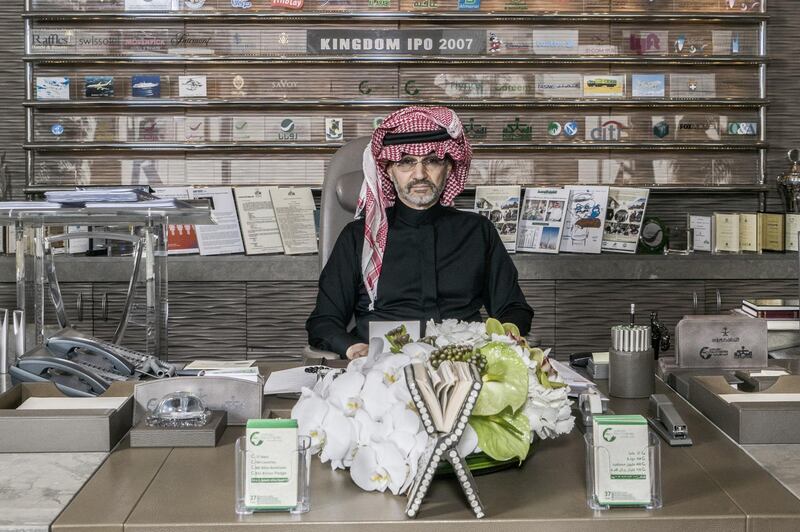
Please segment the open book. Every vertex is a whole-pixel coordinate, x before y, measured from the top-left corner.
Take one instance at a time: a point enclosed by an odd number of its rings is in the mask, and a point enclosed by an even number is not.
[[[475,382],[479,378],[473,371],[469,363],[460,361],[453,362],[447,360],[442,362],[438,369],[434,370],[427,364],[413,364],[414,379],[422,397],[429,411],[434,426],[437,432],[447,433],[452,432],[465,402]]]

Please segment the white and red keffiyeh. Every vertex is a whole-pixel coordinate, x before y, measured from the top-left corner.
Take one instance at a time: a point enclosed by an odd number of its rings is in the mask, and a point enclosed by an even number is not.
[[[391,113],[373,133],[370,145],[365,149],[362,162],[364,178],[356,211],[356,219],[363,211],[365,219],[365,237],[362,252],[361,266],[364,283],[370,298],[370,311],[374,309],[382,263],[387,240],[388,224],[385,209],[394,205],[396,195],[394,185],[386,169],[388,163],[399,161],[404,154],[423,156],[433,152],[438,158],[450,157],[454,163],[439,201],[442,205],[449,206],[464,189],[472,156],[472,149],[464,135],[461,122],[453,111],[445,107],[433,107],[411,106]],[[411,141],[407,144],[384,145],[385,135],[433,132],[443,129],[448,133],[444,140],[432,141]]]

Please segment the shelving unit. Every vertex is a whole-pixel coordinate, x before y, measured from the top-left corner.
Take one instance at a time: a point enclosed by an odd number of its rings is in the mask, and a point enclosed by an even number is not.
[[[719,0],[673,1],[660,4],[595,0],[516,2],[485,1],[478,11],[459,11],[454,2],[309,2],[299,11],[280,11],[259,3],[250,9],[234,9],[227,0],[208,0],[201,9],[182,8],[182,1],[173,2],[173,12],[126,12],[123,0],[26,0],[26,136],[28,192],[70,184],[236,185],[255,184],[320,186],[327,156],[347,140],[371,133],[373,121],[401,105],[440,104],[455,107],[465,124],[475,125],[476,169],[470,177],[471,184],[566,184],[580,181],[578,159],[621,160],[624,168],[617,176],[598,176],[598,182],[697,191],[723,187],[764,196],[766,154],[766,15],[763,2],[754,10],[739,0],[734,9]],[[469,52],[446,50],[336,53],[319,51],[313,39],[346,28],[353,36],[430,38],[437,31],[481,37],[467,46]],[[264,122],[263,131],[247,139],[237,138],[232,125],[237,118],[275,119],[278,114],[311,131],[283,140]],[[61,75],[70,79],[70,100],[37,99],[36,78]],[[625,76],[617,97],[591,97],[584,76]],[[661,97],[633,97],[634,74],[662,75]],[[616,138],[589,138],[589,120],[620,119],[627,131]],[[144,74],[159,75],[159,98],[133,98],[131,77]],[[114,76],[111,97],[86,97],[85,76]],[[179,76],[202,76],[208,96],[181,98],[177,87]],[[570,119],[581,125],[574,138],[550,138],[548,121]],[[569,77],[581,86],[556,97],[543,87],[549,76]],[[124,173],[145,157],[159,167],[154,178]],[[294,164],[283,177],[270,172],[266,161],[278,154]],[[345,131],[339,139],[326,137],[324,118],[341,118]],[[657,115],[669,125],[669,133],[657,138],[649,121]],[[692,77],[710,82],[703,95],[693,95]],[[547,53],[560,30],[570,43]],[[142,138],[139,128],[147,120],[158,138]],[[235,169],[230,157],[250,158],[251,167]],[[755,126],[743,135],[724,128],[742,123]],[[187,134],[184,124],[193,119],[203,133]],[[522,135],[500,133],[511,126],[526,129]],[[655,42],[656,50],[642,49],[641,38]],[[187,161],[181,171],[175,156]],[[69,138],[70,126],[81,131]],[[210,174],[195,173],[204,166]]]

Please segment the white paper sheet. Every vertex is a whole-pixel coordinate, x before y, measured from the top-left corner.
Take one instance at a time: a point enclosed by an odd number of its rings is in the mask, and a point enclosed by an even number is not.
[[[64,410],[111,409],[115,410],[122,406],[129,398],[127,397],[104,397],[82,398],[54,397],[29,397],[16,410]]]
[[[238,187],[234,188],[234,194],[246,251],[248,255],[276,253],[282,253],[284,249],[278,227],[270,193],[270,187],[256,186],[252,187]]]
[[[252,367],[256,360],[196,360],[185,366],[184,369],[191,370],[207,370],[224,369],[247,368]]]
[[[238,218],[231,187],[207,187],[191,189],[191,199],[211,198],[213,205],[213,213],[217,221],[217,225],[199,225],[195,227],[201,255],[215,255],[245,252],[239,225]]]
[[[564,380],[570,388],[569,397],[576,397],[582,392],[592,387],[597,386],[592,381],[580,375],[567,365],[552,358],[550,358],[550,363]]]
[[[800,393],[741,393],[739,394],[720,394],[719,397],[724,401],[728,403],[746,403],[767,402],[800,402]]]
[[[317,377],[317,373],[310,373],[305,371],[305,367],[299,367],[272,372],[265,383],[264,390],[264,395],[271,395],[285,393],[299,393],[303,387],[311,388],[315,385]]]

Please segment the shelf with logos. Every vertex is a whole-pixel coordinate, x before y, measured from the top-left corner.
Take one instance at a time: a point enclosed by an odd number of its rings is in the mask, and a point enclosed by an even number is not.
[[[373,22],[368,29],[330,22],[302,25],[273,24],[209,23],[138,24],[86,23],[68,25],[36,22],[31,25],[28,38],[28,61],[93,61],[214,62],[306,61],[310,62],[440,60],[491,60],[499,63],[525,60],[545,62],[562,61],[567,63],[611,61],[624,64],[680,61],[692,64],[710,61],[756,64],[764,60],[760,52],[760,26],[736,23],[713,23],[690,25],[666,22],[610,23],[580,22],[567,27],[533,24],[508,24],[488,18],[479,25],[441,25],[416,21],[396,24]]]
[[[608,108],[612,105],[616,108],[669,109],[683,108],[688,109],[758,109],[769,105],[768,99],[744,99],[740,98],[668,100],[660,99],[615,100],[611,102],[607,99],[574,99],[536,98],[538,99],[484,100],[472,102],[462,100],[426,100],[425,105],[443,105],[457,110],[484,109],[535,109],[574,108],[585,109]],[[66,100],[25,100],[22,105],[42,111],[65,110],[72,112],[77,109],[107,112],[118,112],[122,110],[140,111],[154,109],[161,111],[170,110],[212,110],[221,109],[264,110],[264,100],[243,99],[197,98],[173,99],[168,98],[126,99],[115,100],[104,98],[100,99]],[[341,111],[367,108],[387,112],[403,106],[419,103],[410,99],[363,100],[306,99],[302,100],[280,99],[279,103],[282,109],[323,110]]]
[[[756,24],[769,20],[769,15],[757,11],[703,12],[591,12],[542,11],[538,12],[510,11],[459,11],[437,12],[363,11],[322,11],[318,12],[298,11],[289,12],[244,10],[228,11],[195,11],[155,12],[37,10],[23,13],[25,19],[42,22],[96,22],[111,23],[150,22],[181,22],[204,23],[233,22],[260,22],[309,24],[319,22],[344,22],[360,24],[373,24],[377,21],[384,22],[425,22],[442,24],[480,22],[490,19],[494,22],[533,22],[537,23],[612,22],[679,22],[689,24],[700,24],[722,22],[729,23]]]
[[[564,149],[538,151],[476,150],[468,182],[472,185],[516,185],[520,184],[555,185],[590,183],[624,186],[723,187],[751,187],[758,184],[757,176],[761,175],[760,159],[748,151],[610,150],[583,151]],[[85,152],[70,150],[62,153],[45,151],[36,154],[32,167],[32,185],[50,186],[137,185],[163,186],[208,185],[234,186],[241,185],[321,186],[330,157],[329,153],[261,153],[257,149],[247,153],[135,152]]]
[[[723,187],[751,191],[765,167],[766,50],[764,5],[751,0],[598,0],[302,0],[241,1],[228,0],[28,0],[25,13],[26,37],[28,182],[32,187],[106,184],[211,185],[275,184],[319,187],[331,153],[348,140],[369,135],[382,117],[399,106],[441,104],[456,108],[477,153],[471,181],[476,184],[564,184],[585,183],[700,188]]]
[[[389,12],[393,11],[429,13],[433,12],[456,13],[460,12],[499,13],[614,13],[625,14],[640,13],[644,14],[677,13],[703,15],[741,14],[756,15],[763,11],[763,1],[755,0],[664,0],[655,4],[650,0],[434,0],[283,0],[261,1],[239,0],[28,0],[29,11],[58,11],[97,13],[118,13],[133,12],[146,14],[173,13],[205,15],[219,13],[264,14],[277,13],[286,14],[327,12]]]
[[[349,109],[312,110],[291,109],[217,113],[193,110],[154,113],[145,111],[108,113],[40,111],[33,118],[31,142],[25,145],[25,149],[143,149],[168,150],[278,148],[336,148],[347,141],[370,135],[385,113],[382,109],[353,110]],[[477,149],[501,149],[521,146],[533,149],[608,149],[638,147],[646,149],[763,149],[759,134],[759,115],[757,110],[700,110],[692,108],[637,110],[609,106],[575,114],[574,109],[500,110],[493,111],[465,109],[460,112],[466,135]]]
[[[243,68],[239,65],[194,66],[142,65],[131,63],[110,68],[101,64],[69,65],[32,65],[30,97],[39,101],[92,100],[151,100],[185,98],[236,100],[262,99],[265,106],[293,99],[361,100],[365,102],[402,98],[417,103],[446,100],[507,101],[539,99],[590,100],[622,101],[629,100],[646,102],[650,99],[681,101],[763,99],[760,89],[761,68],[729,64],[715,67],[698,65],[671,66],[644,64],[635,68],[591,66],[554,65],[550,67],[520,67],[466,68],[460,65],[435,66],[415,66],[363,65],[356,69],[344,65],[310,68],[298,66],[258,65]]]

